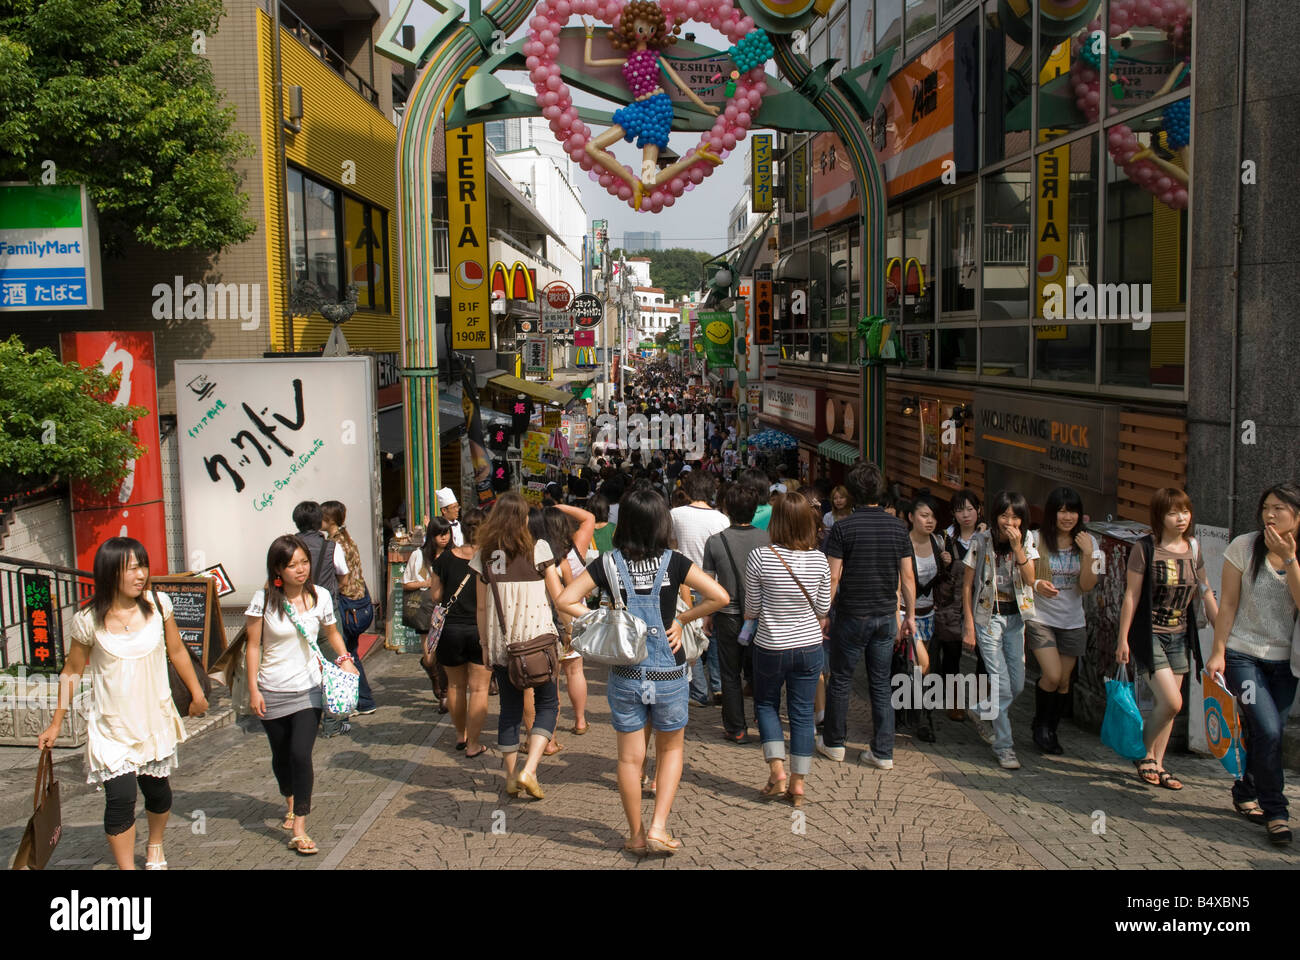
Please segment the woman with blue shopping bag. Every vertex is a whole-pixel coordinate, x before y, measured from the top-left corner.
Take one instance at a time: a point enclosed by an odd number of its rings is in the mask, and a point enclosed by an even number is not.
[[[1297,528],[1300,524],[1300,484],[1283,482],[1266,490],[1257,509],[1260,530],[1234,539],[1224,553],[1221,608],[1215,622],[1214,648],[1205,667],[1210,675],[1223,674],[1229,691],[1237,697],[1237,708],[1245,723],[1246,772],[1232,787],[1234,810],[1249,819],[1266,825],[1271,842],[1285,844],[1292,840],[1285,794],[1281,742],[1287,716],[1296,693],[1298,663],[1292,640],[1300,604],[1300,563],[1296,559]]]

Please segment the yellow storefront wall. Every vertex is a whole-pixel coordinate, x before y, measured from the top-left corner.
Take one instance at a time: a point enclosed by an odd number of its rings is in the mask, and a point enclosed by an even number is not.
[[[262,144],[266,206],[268,272],[272,350],[309,350],[318,348],[329,336],[330,324],[322,318],[294,318],[294,345],[285,344],[282,292],[285,235],[283,187],[277,174],[275,123],[279,116],[287,116],[287,88],[296,85],[303,88],[303,116],[299,133],[285,132],[287,161],[321,180],[387,211],[389,314],[359,310],[342,328],[351,348],[387,352],[400,350],[399,289],[397,278],[397,220],[395,188],[396,127],[390,121],[288,32],[281,29],[281,62],[286,99],[283,111],[277,112],[274,105],[270,16],[259,10],[259,89],[263,105]],[[345,169],[349,180],[355,164],[355,183],[344,183]]]

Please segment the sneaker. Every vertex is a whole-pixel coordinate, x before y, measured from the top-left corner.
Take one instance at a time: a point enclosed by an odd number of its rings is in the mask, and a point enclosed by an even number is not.
[[[368,708],[357,709],[353,715],[356,716],[362,716],[374,714],[377,710],[377,706],[373,706]]]
[[[817,736],[815,742],[818,753],[835,762],[843,762],[845,758],[845,747],[841,746],[829,746],[825,744],[821,736]]]
[[[1021,765],[1016,756],[1013,750],[1009,749],[996,753],[1000,767],[1004,769],[1013,770],[1020,769]]]
[[[876,757],[869,748],[860,753],[859,758],[859,763],[869,764],[881,770],[892,770],[894,763],[892,758],[886,759]]]
[[[966,714],[967,718],[971,720],[977,733],[986,744],[992,745],[995,735],[991,723],[979,717],[976,711],[967,709]]]

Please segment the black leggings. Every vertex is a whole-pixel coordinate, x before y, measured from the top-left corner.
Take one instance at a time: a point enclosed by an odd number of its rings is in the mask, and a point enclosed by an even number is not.
[[[272,768],[282,796],[293,797],[295,816],[309,815],[313,780],[312,753],[322,713],[319,708],[308,708],[280,718],[261,720],[272,750]]]
[[[138,782],[139,792],[144,794],[146,812],[157,814],[169,812],[172,804],[172,792],[168,778],[162,778],[128,773],[103,782],[106,801],[104,819],[105,835],[116,836],[126,832],[134,826]]]

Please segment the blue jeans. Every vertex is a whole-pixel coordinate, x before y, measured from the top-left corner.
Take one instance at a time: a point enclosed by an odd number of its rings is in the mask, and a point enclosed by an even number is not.
[[[988,626],[975,625],[977,644],[989,677],[989,701],[981,700],[979,714],[986,716],[993,712],[992,726],[994,733],[993,749],[995,753],[1012,749],[1013,744],[1010,709],[1015,697],[1023,690],[1025,677],[1024,623],[1019,613],[1009,616],[993,615]]]
[[[493,672],[497,682],[499,705],[498,736],[498,749],[503,753],[510,753],[519,751],[519,735],[524,712],[524,692],[515,687],[510,679],[508,668],[494,665]],[[558,688],[555,680],[551,680],[534,689],[535,718],[531,733],[545,736],[549,739],[555,731],[559,708]]]
[[[720,662],[717,639],[714,635],[705,653],[700,659],[691,665],[690,697],[700,704],[712,704],[711,695],[722,691]]]
[[[1298,680],[1292,673],[1288,661],[1266,661],[1228,649],[1225,662],[1225,685],[1238,699],[1246,750],[1247,770],[1243,779],[1235,782],[1232,790],[1234,802],[1245,803],[1257,800],[1267,820],[1288,818],[1288,805],[1283,791],[1282,736],[1288,713],[1295,697]],[[1253,703],[1245,703],[1242,694],[1248,683],[1254,688]]]
[[[829,645],[830,677],[827,684],[824,741],[827,746],[843,746],[846,738],[847,711],[853,675],[860,657],[866,652],[873,724],[872,753],[882,759],[891,759],[894,745],[895,719],[891,701],[890,673],[896,629],[895,615],[891,612],[880,616],[856,617],[837,615],[832,626]]]
[[[805,776],[810,770],[815,738],[814,707],[817,685],[823,665],[823,651],[819,644],[775,652],[755,646],[753,653],[755,676],[754,692],[755,712],[766,760],[785,759],[785,741],[779,713],[781,689],[785,685],[790,729],[791,773]]]

